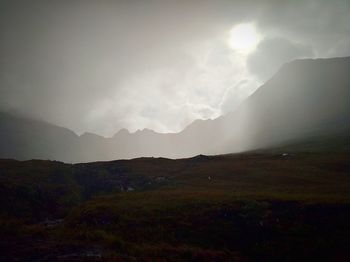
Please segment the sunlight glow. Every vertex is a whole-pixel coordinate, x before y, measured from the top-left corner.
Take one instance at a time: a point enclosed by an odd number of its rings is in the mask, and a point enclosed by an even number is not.
[[[257,32],[254,25],[252,24],[239,24],[235,26],[234,26],[230,32],[229,39],[228,41],[229,45],[232,49],[241,53],[246,54],[250,53],[255,50],[256,47],[260,41],[261,37],[260,36]]]

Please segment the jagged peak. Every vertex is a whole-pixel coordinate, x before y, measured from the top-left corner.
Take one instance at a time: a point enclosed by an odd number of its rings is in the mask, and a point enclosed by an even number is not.
[[[130,135],[130,133],[128,129],[124,128],[123,128],[118,131],[118,132],[114,134],[113,138],[118,136],[129,135]]]
[[[92,137],[105,138],[101,136],[94,133],[89,132],[85,132],[79,136],[82,138],[87,137]]]

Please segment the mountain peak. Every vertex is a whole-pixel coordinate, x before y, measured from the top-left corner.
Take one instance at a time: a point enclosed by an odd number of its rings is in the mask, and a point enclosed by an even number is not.
[[[91,133],[85,133],[79,137],[67,129],[34,120],[19,118],[9,115],[0,114],[0,156],[4,158],[29,159],[34,158],[63,160],[68,162],[83,161],[88,161],[155,156],[174,158],[190,157],[201,154],[207,155],[238,152],[274,146],[292,140],[303,139],[308,137],[339,132],[346,133],[350,128],[350,63],[350,57],[343,58],[295,60],[283,66],[276,74],[245,101],[241,105],[237,110],[226,115],[213,120],[196,120],[180,133],[160,134],[147,128],[131,133],[126,129],[120,129],[111,140]]]
[[[120,129],[117,133],[114,134],[113,138],[118,137],[116,136],[121,136],[130,135],[130,133],[128,129],[124,128]]]
[[[89,132],[85,132],[81,135],[79,136],[82,138],[103,138],[101,139],[105,138],[101,136],[94,133]]]

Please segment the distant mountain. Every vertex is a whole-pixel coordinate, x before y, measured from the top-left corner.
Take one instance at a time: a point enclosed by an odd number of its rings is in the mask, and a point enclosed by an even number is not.
[[[80,138],[71,130],[57,126],[44,122],[10,114],[0,113],[0,158],[29,159],[52,159],[66,161],[68,162],[76,160],[76,154],[79,150],[80,142]]]
[[[70,130],[47,123],[3,113],[0,114],[0,158],[31,159],[53,159],[68,162],[81,162],[150,156],[159,156],[175,158],[186,157],[201,154],[217,154],[243,151],[277,146],[300,140],[325,136],[346,136],[350,130],[350,57],[342,58],[297,60],[284,65],[278,72],[243,103],[236,111],[213,120],[196,120],[180,133],[166,134],[160,134],[148,129],[131,133],[126,130],[121,130],[111,138],[105,138],[94,134],[88,133],[79,136]]]
[[[332,59],[298,60],[284,65],[275,76],[262,86],[233,114],[226,116],[223,124],[239,123],[240,135],[232,136],[230,145],[234,146],[238,142],[234,139],[244,139],[244,145],[243,150],[255,148],[268,147],[278,144],[285,143],[289,141],[311,137],[348,134],[350,130],[350,58],[330,58]]]

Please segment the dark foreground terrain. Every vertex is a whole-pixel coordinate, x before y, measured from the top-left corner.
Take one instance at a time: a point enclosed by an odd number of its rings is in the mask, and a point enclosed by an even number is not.
[[[161,158],[144,158],[106,162],[98,162],[72,165],[59,162],[34,160],[30,161],[0,160],[0,261],[7,261],[293,261],[304,259],[315,261],[350,261],[350,153],[342,139],[331,143],[335,147],[328,150],[312,142],[273,150],[221,156],[199,156],[187,159],[173,160]]]

